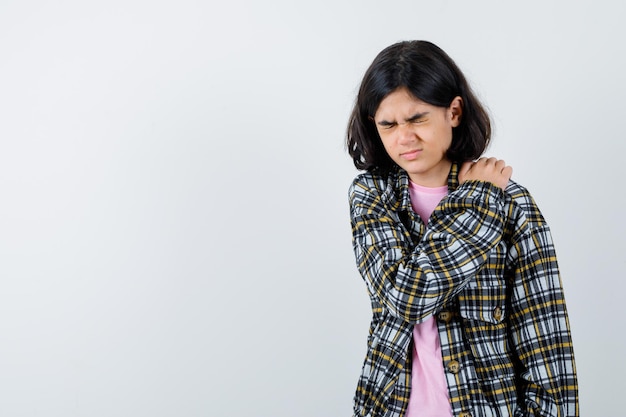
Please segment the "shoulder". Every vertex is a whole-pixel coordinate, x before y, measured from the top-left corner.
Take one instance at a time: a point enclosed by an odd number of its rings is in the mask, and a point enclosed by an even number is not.
[[[356,176],[349,188],[349,195],[350,205],[354,208],[359,207],[370,210],[376,207],[395,207],[400,199],[400,177],[401,173],[394,171],[382,173],[380,172],[364,172]]]
[[[365,193],[368,194],[373,194],[382,195],[395,188],[398,180],[398,174],[394,172],[383,173],[377,172],[363,172],[355,177],[349,188],[349,195],[351,199],[356,195]]]
[[[383,175],[379,173],[369,172],[363,172],[356,176],[352,183],[350,187],[350,195],[354,192],[359,192],[359,190],[385,190],[387,187],[388,179],[388,175]]]
[[[528,189],[516,182],[511,180],[505,190],[505,196],[508,209],[509,218],[517,223],[517,228],[521,227],[531,229],[548,226],[538,206]]]

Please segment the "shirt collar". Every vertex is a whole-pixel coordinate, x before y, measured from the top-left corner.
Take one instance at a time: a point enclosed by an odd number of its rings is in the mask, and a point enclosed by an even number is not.
[[[390,203],[393,208],[405,211],[412,211],[412,207],[410,199],[409,186],[409,177],[406,171],[396,167],[390,174],[392,180],[388,182],[388,186],[385,195],[385,199]],[[458,175],[460,167],[459,163],[453,162],[448,177],[447,185],[449,193],[457,189],[459,185]]]

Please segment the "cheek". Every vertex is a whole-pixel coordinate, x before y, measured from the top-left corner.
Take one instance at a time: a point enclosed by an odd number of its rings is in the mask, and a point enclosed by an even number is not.
[[[452,139],[453,135],[452,133],[452,129],[442,129],[438,136],[438,140],[437,141],[442,152],[446,152],[450,147],[452,143]]]
[[[449,137],[443,142],[444,146],[443,147],[443,151],[445,152],[451,147],[452,141],[452,134],[450,133]]]
[[[393,142],[389,137],[383,136],[379,134],[379,136],[382,144],[387,154],[391,155],[393,152],[392,153],[393,147]]]

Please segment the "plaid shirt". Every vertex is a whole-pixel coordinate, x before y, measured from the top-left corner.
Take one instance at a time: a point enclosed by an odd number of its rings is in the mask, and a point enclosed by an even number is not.
[[[548,226],[528,191],[511,180],[505,191],[488,182],[470,181],[458,185],[458,166],[454,163],[448,181],[449,193],[434,210],[427,227],[412,210],[409,194],[409,180],[405,171],[398,169],[386,175],[363,173],[354,180],[349,192],[354,251],[358,268],[367,286],[373,313],[367,344],[367,352],[355,396],[354,416],[382,417],[403,416],[409,400],[413,325],[432,315],[436,316],[441,343],[442,357],[453,414],[460,417],[524,416],[563,417],[578,416],[578,390],[571,336],[556,256]]]

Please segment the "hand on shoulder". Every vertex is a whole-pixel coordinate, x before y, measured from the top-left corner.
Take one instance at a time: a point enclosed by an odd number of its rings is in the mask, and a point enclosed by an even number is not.
[[[488,181],[494,184],[504,190],[506,187],[512,174],[512,167],[506,165],[504,161],[493,158],[486,158],[482,157],[476,161],[469,161],[464,163],[461,167],[459,173],[459,183],[461,183],[472,180]]]

